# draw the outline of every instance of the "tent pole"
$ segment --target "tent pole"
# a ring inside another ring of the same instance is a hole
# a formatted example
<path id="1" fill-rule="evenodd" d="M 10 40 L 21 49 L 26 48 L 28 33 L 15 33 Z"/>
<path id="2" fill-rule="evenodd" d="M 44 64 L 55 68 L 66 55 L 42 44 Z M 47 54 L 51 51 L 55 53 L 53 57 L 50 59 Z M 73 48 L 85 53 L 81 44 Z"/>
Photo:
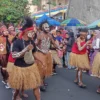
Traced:
<path id="1" fill-rule="evenodd" d="M 50 7 L 51 3 L 50 0 L 49 1 L 49 18 L 51 16 L 50 12 L 51 6 Z"/>

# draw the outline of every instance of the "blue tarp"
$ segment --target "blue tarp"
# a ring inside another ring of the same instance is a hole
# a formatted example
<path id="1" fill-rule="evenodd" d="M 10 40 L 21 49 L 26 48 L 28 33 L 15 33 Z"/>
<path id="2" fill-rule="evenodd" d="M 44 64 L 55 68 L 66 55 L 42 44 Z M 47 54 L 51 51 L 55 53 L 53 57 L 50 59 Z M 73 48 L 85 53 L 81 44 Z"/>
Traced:
<path id="1" fill-rule="evenodd" d="M 48 22 L 50 26 L 60 26 L 60 22 L 56 21 L 56 20 L 51 18 L 46 15 L 43 15 L 42 17 L 36 20 L 37 27 L 38 26 L 43 22 L 47 21 Z"/>

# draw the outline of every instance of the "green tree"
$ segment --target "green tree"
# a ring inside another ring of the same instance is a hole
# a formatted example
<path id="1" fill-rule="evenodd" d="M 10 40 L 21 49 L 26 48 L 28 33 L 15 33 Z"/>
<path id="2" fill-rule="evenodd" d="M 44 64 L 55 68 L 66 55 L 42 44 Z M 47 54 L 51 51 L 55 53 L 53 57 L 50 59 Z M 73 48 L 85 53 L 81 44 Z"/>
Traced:
<path id="1" fill-rule="evenodd" d="M 0 0 L 0 21 L 2 21 L 2 20 L 6 22 L 14 22 L 14 23 L 18 21 L 23 17 L 27 15 L 29 15 L 29 8 L 27 7 L 28 3 L 28 0 Z"/>
<path id="2" fill-rule="evenodd" d="M 41 9 L 41 0 L 32 0 L 32 5 L 37 5 L 39 10 Z"/>
<path id="3" fill-rule="evenodd" d="M 42 6 L 44 6 L 43 4 L 41 7 L 41 0 L 32 0 L 32 3 L 33 5 L 37 5 L 38 6 L 38 10 L 40 10 Z M 53 1 L 49 3 L 51 3 L 51 5 L 56 6 L 56 2 Z M 47 0 L 47 2 L 46 5 L 48 2 Z"/>
<path id="4" fill-rule="evenodd" d="M 51 2 L 51 5 L 56 6 L 56 2 Z"/>

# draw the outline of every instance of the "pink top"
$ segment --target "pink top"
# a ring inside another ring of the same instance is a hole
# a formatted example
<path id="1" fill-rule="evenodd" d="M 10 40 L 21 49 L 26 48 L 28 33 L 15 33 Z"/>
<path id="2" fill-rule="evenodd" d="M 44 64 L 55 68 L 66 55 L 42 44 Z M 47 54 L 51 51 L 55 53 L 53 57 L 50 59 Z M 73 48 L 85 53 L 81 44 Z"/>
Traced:
<path id="1" fill-rule="evenodd" d="M 58 50 L 58 55 L 61 59 L 63 56 L 63 50 Z"/>

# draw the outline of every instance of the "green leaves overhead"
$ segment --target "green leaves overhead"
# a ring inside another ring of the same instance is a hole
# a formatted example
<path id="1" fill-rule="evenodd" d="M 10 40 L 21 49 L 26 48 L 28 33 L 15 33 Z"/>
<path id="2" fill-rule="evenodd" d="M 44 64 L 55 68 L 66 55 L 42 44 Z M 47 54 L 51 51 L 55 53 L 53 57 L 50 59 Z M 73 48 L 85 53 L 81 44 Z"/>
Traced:
<path id="1" fill-rule="evenodd" d="M 38 10 L 42 9 L 41 8 L 41 0 L 30 0 L 30 3 L 29 0 L 0 0 L 0 21 L 9 22 L 11 22 L 15 23 L 19 21 L 19 19 L 20 21 L 22 17 L 23 19 L 23 17 L 28 15 L 29 16 L 30 15 L 29 8 L 31 5 L 35 5 L 38 6 Z M 51 4 L 51 5 L 56 6 L 56 3 L 52 1 Z"/>
<path id="2" fill-rule="evenodd" d="M 40 1 L 41 3 L 41 0 L 32 0 L 32 4 L 35 5 L 39 5 L 37 6 L 41 5 Z"/>
<path id="3" fill-rule="evenodd" d="M 28 3 L 28 0 L 0 0 L 0 21 L 2 21 L 2 20 L 6 22 L 18 22 L 16 21 L 21 20 L 19 19 L 26 15 L 29 15 L 29 8 L 27 7 Z"/>
<path id="4" fill-rule="evenodd" d="M 51 2 L 51 5 L 56 6 L 56 2 Z"/>

